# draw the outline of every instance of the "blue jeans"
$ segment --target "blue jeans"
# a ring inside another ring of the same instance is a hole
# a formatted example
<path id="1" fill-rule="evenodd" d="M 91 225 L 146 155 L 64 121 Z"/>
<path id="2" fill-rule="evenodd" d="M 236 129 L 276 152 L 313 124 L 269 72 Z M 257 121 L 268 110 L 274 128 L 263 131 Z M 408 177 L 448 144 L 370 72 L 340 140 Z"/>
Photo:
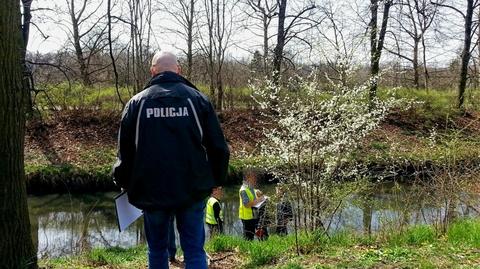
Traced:
<path id="1" fill-rule="evenodd" d="M 201 200 L 188 208 L 174 212 L 164 210 L 144 211 L 144 220 L 145 232 L 148 245 L 148 249 L 149 269 L 168 269 L 168 265 L 169 227 L 172 216 L 176 216 L 177 228 L 180 236 L 180 244 L 184 253 L 185 269 L 207 269 L 207 265 L 206 254 L 204 250 L 205 235 L 204 226 L 204 216 L 205 202 Z"/>

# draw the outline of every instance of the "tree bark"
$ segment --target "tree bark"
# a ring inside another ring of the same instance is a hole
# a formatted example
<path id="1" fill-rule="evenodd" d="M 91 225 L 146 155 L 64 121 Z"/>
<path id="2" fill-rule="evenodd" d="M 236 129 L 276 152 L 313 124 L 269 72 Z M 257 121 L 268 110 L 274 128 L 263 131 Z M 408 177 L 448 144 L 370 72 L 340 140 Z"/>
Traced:
<path id="1" fill-rule="evenodd" d="M 422 35 L 422 48 L 423 60 L 424 78 L 424 87 L 428 92 L 429 86 L 429 82 L 430 76 L 428 70 L 426 56 L 426 48 L 425 39 L 425 35 Z"/>
<path id="2" fill-rule="evenodd" d="M 75 6 L 74 4 L 75 0 L 71 0 L 70 7 L 70 15 L 72 24 L 73 36 L 73 43 L 77 60 L 77 62 L 79 66 L 81 76 L 83 84 L 88 87 L 92 86 L 92 83 L 89 76 L 83 53 L 82 47 L 80 43 L 79 24 L 79 18 L 76 17 L 75 10 Z"/>
<path id="3" fill-rule="evenodd" d="M 5 0 L 0 11 L 0 33 L 2 33 L 0 40 L 0 84 L 0 208 L 0 259 L 2 268 L 37 268 L 36 259 L 36 252 L 33 245 L 30 230 L 30 225 L 27 202 L 24 166 L 24 157 L 23 153 L 24 147 L 25 121 L 25 98 L 27 90 L 22 83 L 22 58 L 23 40 L 22 36 L 19 1 L 15 0 Z"/>
<path id="4" fill-rule="evenodd" d="M 195 4 L 195 0 L 191 0 L 190 3 L 190 11 L 189 15 L 190 15 L 188 22 L 187 41 L 187 68 L 186 77 L 191 80 L 191 76 L 193 67 L 193 32 L 195 9 L 194 10 Z"/>
<path id="5" fill-rule="evenodd" d="M 378 0 L 371 0 L 370 9 L 371 13 L 370 28 L 370 35 L 371 57 L 371 77 L 373 78 L 378 76 L 379 70 L 379 65 L 384 42 L 388 24 L 389 14 L 390 8 L 392 4 L 393 4 L 391 0 L 387 0 L 384 4 L 383 17 L 380 32 L 377 37 L 378 28 L 377 24 L 378 18 Z M 372 81 L 370 88 L 370 101 L 372 102 L 376 96 L 378 83 L 376 79 Z"/>
<path id="6" fill-rule="evenodd" d="M 414 41 L 413 54 L 413 60 L 414 78 L 414 86 L 417 90 L 420 88 L 420 84 L 419 82 L 420 78 L 419 69 L 419 44 L 420 40 L 419 39 L 415 39 Z"/>
<path id="7" fill-rule="evenodd" d="M 268 67 L 268 57 L 269 51 L 268 53 L 269 45 L 268 39 L 269 39 L 268 35 L 269 19 L 267 15 L 268 14 L 263 14 L 263 67 L 264 73 L 266 76 L 269 72 Z"/>
<path id="8" fill-rule="evenodd" d="M 279 10 L 278 19 L 277 38 L 277 42 L 276 46 L 274 50 L 273 67 L 274 71 L 274 82 L 278 84 L 280 75 L 282 62 L 283 58 L 283 52 L 285 44 L 285 26 L 286 12 L 287 0 L 279 0 Z"/>
<path id="9" fill-rule="evenodd" d="M 465 18 L 465 28 L 464 45 L 463 50 L 461 56 L 461 65 L 460 78 L 458 88 L 458 108 L 462 110 L 464 109 L 464 96 L 467 83 L 468 75 L 468 66 L 471 56 L 471 52 L 470 50 L 472 38 L 472 26 L 474 6 L 474 0 L 467 0 L 467 10 Z"/>

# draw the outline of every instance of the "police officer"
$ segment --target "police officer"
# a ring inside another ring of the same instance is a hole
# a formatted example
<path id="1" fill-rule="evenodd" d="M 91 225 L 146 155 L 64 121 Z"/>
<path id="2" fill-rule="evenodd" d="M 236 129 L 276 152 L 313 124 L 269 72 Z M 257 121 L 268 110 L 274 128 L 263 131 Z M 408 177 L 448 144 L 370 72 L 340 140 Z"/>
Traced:
<path id="1" fill-rule="evenodd" d="M 242 185 L 239 191 L 239 218 L 241 219 L 243 226 L 243 235 L 246 240 L 254 240 L 255 232 L 259 222 L 259 218 L 258 209 L 254 208 L 254 206 L 266 199 L 260 191 L 255 189 L 257 180 L 256 172 L 252 169 L 246 169 L 244 172 L 244 180 Z"/>
<path id="2" fill-rule="evenodd" d="M 210 237 L 212 237 L 217 234 L 223 233 L 223 212 L 220 204 L 220 200 L 223 196 L 223 192 L 222 187 L 217 187 L 213 189 L 211 197 L 207 200 L 205 221 L 209 227 Z"/>
<path id="3" fill-rule="evenodd" d="M 216 114 L 208 98 L 198 91 L 194 85 L 180 75 L 180 68 L 173 53 L 164 52 L 155 54 L 150 70 L 152 77 L 143 91 L 134 96 L 127 104 L 123 112 L 119 134 L 119 149 L 116 163 L 113 172 L 115 182 L 127 191 L 130 203 L 143 210 L 145 232 L 148 245 L 149 269 L 168 268 L 168 228 L 171 217 L 175 216 L 185 263 L 187 269 L 207 269 L 206 253 L 203 248 L 205 239 L 204 225 L 203 221 L 205 205 L 204 199 L 210 194 L 213 187 L 222 185 L 226 175 L 229 156 L 229 151 Z"/>

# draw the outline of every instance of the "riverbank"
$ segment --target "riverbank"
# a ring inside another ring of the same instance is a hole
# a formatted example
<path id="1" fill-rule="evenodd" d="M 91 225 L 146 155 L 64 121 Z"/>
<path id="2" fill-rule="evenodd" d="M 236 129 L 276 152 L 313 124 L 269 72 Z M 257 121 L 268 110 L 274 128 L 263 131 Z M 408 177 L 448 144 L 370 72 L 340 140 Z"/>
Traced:
<path id="1" fill-rule="evenodd" d="M 372 177 L 387 178 L 401 178 L 428 177 L 440 171 L 445 167 L 468 171 L 478 167 L 480 163 L 480 113 L 473 108 L 463 115 L 451 108 L 449 93 L 433 91 L 429 94 L 422 95 L 421 91 L 414 96 L 407 95 L 406 91 L 399 91 L 399 97 L 405 97 L 421 102 L 404 111 L 398 110 L 389 115 L 379 128 L 365 139 L 350 161 L 368 168 Z M 28 191 L 32 194 L 103 191 L 117 190 L 110 177 L 111 167 L 115 160 L 119 113 L 108 110 L 90 110 L 67 110 L 52 112 L 41 121 L 30 121 L 27 126 L 25 154 L 25 164 Z M 266 122 L 259 110 L 251 109 L 237 109 L 220 112 L 219 118 L 231 151 L 232 160 L 230 165 L 228 184 L 237 184 L 241 181 L 240 172 L 246 164 L 263 165 L 253 156 L 258 156 L 263 137 L 263 128 L 274 128 L 275 123 Z"/>
<path id="2" fill-rule="evenodd" d="M 238 237 L 226 236 L 217 237 L 207 243 L 206 248 L 212 260 L 210 268 L 280 268 L 284 269 L 313 268 L 445 268 L 475 268 L 480 266 L 480 219 L 466 219 L 457 221 L 450 225 L 447 231 L 441 234 L 431 226 L 417 226 L 401 231 L 395 229 L 385 230 L 371 236 L 367 236 L 352 232 L 340 232 L 327 237 L 321 233 L 299 234 L 297 248 L 294 234 L 284 237 L 272 236 L 266 241 L 258 241 L 248 242 Z M 125 249 L 120 248 L 96 249 L 80 256 L 41 260 L 39 265 L 44 268 L 146 268 L 146 246 L 140 246 L 135 248 Z"/>

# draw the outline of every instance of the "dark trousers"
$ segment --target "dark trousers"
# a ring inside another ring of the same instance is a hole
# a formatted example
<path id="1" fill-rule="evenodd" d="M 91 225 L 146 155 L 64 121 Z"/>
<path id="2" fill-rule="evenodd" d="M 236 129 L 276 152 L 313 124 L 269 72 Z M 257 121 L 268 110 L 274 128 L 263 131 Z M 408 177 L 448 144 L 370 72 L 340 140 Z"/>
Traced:
<path id="1" fill-rule="evenodd" d="M 175 233 L 174 220 L 174 216 L 171 216 L 169 224 L 168 241 L 168 248 L 169 258 L 175 258 L 176 254 L 176 242 Z"/>
<path id="2" fill-rule="evenodd" d="M 258 219 L 252 219 L 250 220 L 242 220 L 243 228 L 243 234 L 245 239 L 248 240 L 253 240 L 255 235 L 255 230 L 258 224 Z"/>
<path id="3" fill-rule="evenodd" d="M 205 201 L 199 201 L 188 208 L 175 212 L 175 213 L 163 210 L 144 210 L 144 224 L 146 237 L 148 245 L 148 255 L 149 269 L 168 269 L 169 243 L 169 228 L 173 214 L 175 216 L 177 227 L 180 237 L 180 244 L 184 253 L 185 269 L 207 269 L 207 258 L 204 249 L 205 236 L 204 225 L 204 215 Z"/>
<path id="4" fill-rule="evenodd" d="M 216 224 L 207 224 L 209 229 L 210 238 L 211 238 L 215 236 L 222 233 L 222 231 L 220 225 Z"/>
<path id="5" fill-rule="evenodd" d="M 276 231 L 277 234 L 280 235 L 287 235 L 288 233 L 287 226 L 282 224 L 277 224 Z"/>

